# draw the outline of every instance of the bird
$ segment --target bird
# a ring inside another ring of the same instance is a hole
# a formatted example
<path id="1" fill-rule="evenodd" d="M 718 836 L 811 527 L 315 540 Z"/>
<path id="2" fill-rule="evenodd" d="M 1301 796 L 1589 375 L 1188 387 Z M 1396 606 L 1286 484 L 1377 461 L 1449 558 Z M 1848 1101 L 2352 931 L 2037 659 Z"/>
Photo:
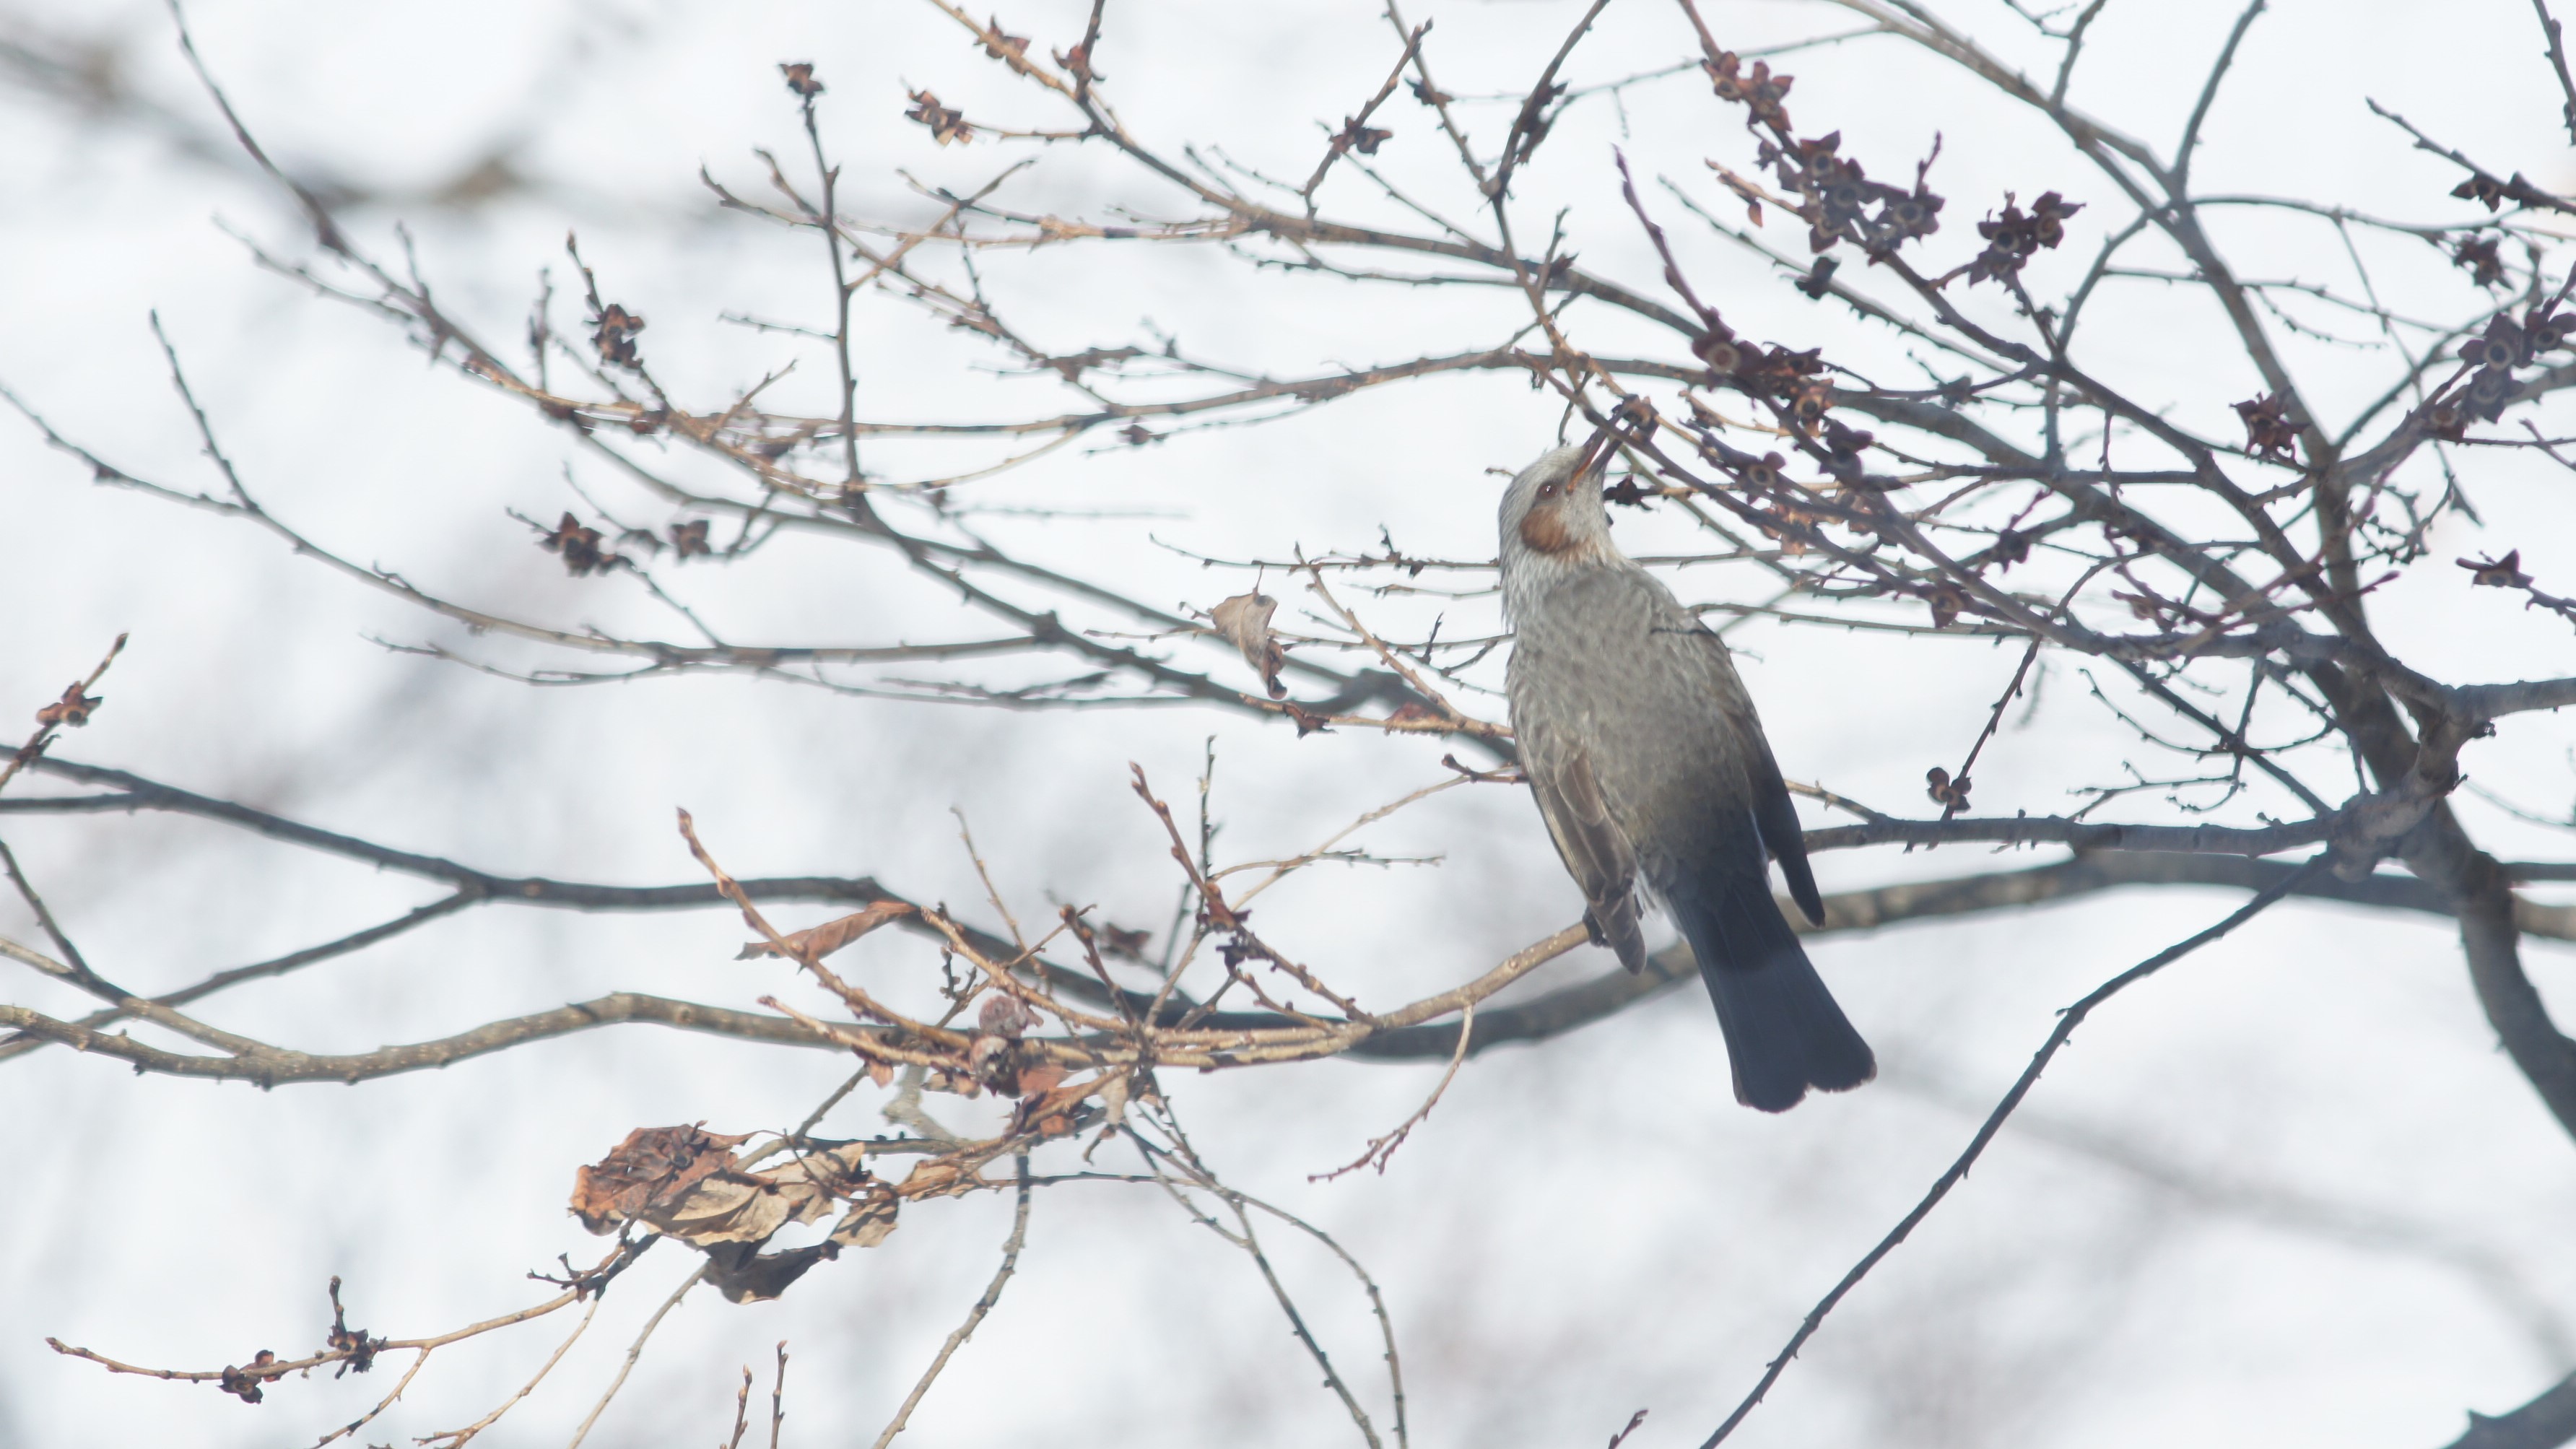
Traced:
<path id="1" fill-rule="evenodd" d="M 1586 444 L 1550 450 L 1513 479 L 1499 505 L 1500 569 L 1505 614 L 1513 635 L 1506 692 L 1521 765 L 1561 859 L 1585 898 L 1588 929 L 1633 974 L 1646 964 L 1642 909 L 1648 899 L 1662 903 L 1691 947 L 1716 1009 L 1738 1101 L 1768 1113 L 1788 1111 L 1812 1089 L 1846 1091 L 1874 1077 L 1875 1058 L 1816 972 L 1770 890 L 1769 862 L 1779 862 L 1793 900 L 1813 924 L 1824 915 L 1793 804 L 1753 705 L 1725 645 L 1656 578 L 1613 545 L 1601 486 L 1617 437 L 1605 427 Z"/>

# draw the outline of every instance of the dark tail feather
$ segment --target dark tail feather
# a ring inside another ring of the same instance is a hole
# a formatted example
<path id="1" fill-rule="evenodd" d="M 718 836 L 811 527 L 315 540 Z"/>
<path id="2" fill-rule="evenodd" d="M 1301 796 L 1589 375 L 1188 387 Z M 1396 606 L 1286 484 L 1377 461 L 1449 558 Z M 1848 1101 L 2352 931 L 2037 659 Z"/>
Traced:
<path id="1" fill-rule="evenodd" d="M 1811 1087 L 1834 1092 L 1855 1087 L 1873 1078 L 1876 1066 L 1870 1049 L 1839 1008 L 1770 895 L 1766 871 L 1729 871 L 1703 888 L 1668 893 L 1677 922 L 1691 944 L 1711 995 L 1728 1050 L 1737 1100 L 1766 1112 L 1781 1112 L 1795 1106 Z"/>

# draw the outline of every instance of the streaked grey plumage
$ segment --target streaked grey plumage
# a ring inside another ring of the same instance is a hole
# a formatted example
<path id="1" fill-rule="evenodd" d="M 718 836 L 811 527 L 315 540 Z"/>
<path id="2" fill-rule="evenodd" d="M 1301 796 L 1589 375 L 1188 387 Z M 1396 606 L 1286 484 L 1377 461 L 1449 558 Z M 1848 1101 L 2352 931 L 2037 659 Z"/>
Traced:
<path id="1" fill-rule="evenodd" d="M 1769 890 L 1768 860 L 1779 860 L 1793 897 L 1811 921 L 1823 914 L 1794 811 L 1756 714 L 1723 643 L 1681 607 L 1666 587 L 1611 544 L 1597 467 L 1589 450 L 1572 446 L 1547 453 L 1512 481 L 1499 510 L 1505 611 L 1515 630 L 1507 690 L 1522 763 L 1559 853 L 1586 898 L 1586 922 L 1632 972 L 1644 966 L 1640 890 L 1663 902 L 1692 946 L 1719 1016 L 1739 1101 L 1774 1113 L 1796 1105 L 1810 1087 L 1845 1090 L 1874 1076 L 1874 1059 L 1817 975 Z"/>

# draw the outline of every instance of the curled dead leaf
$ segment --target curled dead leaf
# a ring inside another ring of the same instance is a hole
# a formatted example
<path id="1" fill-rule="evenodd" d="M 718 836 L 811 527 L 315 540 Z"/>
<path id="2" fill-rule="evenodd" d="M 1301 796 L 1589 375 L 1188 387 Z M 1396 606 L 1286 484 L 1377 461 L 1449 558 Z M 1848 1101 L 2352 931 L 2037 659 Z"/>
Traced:
<path id="1" fill-rule="evenodd" d="M 747 1139 L 743 1136 L 718 1136 L 691 1125 L 636 1130 L 599 1162 L 578 1169 L 570 1209 L 593 1234 L 609 1234 L 625 1219 L 640 1216 L 657 1202 L 674 1199 L 700 1180 L 733 1165 L 732 1147 Z"/>
<path id="2" fill-rule="evenodd" d="M 700 1247 L 731 1243 L 757 1245 L 788 1224 L 815 1221 L 868 1180 L 859 1145 L 798 1155 L 773 1170 L 738 1172 L 733 1148 L 747 1137 L 715 1135 L 692 1126 L 639 1129 L 603 1161 L 578 1170 L 572 1208 L 591 1232 L 605 1234 L 632 1219 Z"/>
<path id="3" fill-rule="evenodd" d="M 835 1249 L 827 1243 L 778 1252 L 760 1253 L 753 1244 L 725 1243 L 706 1248 L 706 1279 L 729 1301 L 738 1304 L 775 1299 L 816 1263 L 835 1254 Z"/>
<path id="4" fill-rule="evenodd" d="M 952 1188 L 963 1175 L 962 1169 L 953 1163 L 926 1159 L 916 1165 L 896 1191 L 906 1199 L 932 1196 Z"/>
<path id="5" fill-rule="evenodd" d="M 939 145 L 971 142 L 975 131 L 958 110 L 942 105 L 934 93 L 924 90 L 908 92 L 914 104 L 905 113 L 906 117 L 930 129 Z"/>
<path id="6" fill-rule="evenodd" d="M 1219 632 L 1236 646 L 1246 660 L 1261 676 L 1272 699 L 1285 697 L 1286 691 L 1278 676 L 1286 663 L 1284 651 L 1269 624 L 1278 604 L 1275 599 L 1255 591 L 1225 599 L 1212 609 L 1209 616 Z"/>
<path id="7" fill-rule="evenodd" d="M 805 959 L 820 960 L 888 922 L 913 913 L 916 908 L 908 903 L 897 901 L 878 901 L 856 913 L 804 930 L 785 935 L 782 939 Z M 746 943 L 735 959 L 744 960 L 783 954 L 768 940 Z"/>
<path id="8" fill-rule="evenodd" d="M 1034 1131 L 1046 1136 L 1061 1136 L 1073 1131 L 1083 1102 L 1103 1086 L 1100 1077 L 1089 1076 L 1023 1097 L 1014 1115 L 1014 1130 Z"/>
<path id="9" fill-rule="evenodd" d="M 39 710 L 36 716 L 38 724 L 45 727 L 63 726 L 80 727 L 87 723 L 91 714 L 103 701 L 100 697 L 85 695 L 81 683 L 76 682 L 66 689 L 60 700 Z"/>
<path id="10" fill-rule="evenodd" d="M 706 1177 L 669 1204 L 653 1208 L 638 1216 L 676 1238 L 701 1246 L 718 1243 L 760 1243 L 788 1224 L 818 1220 L 830 1201 L 818 1184 L 800 1180 L 779 1181 L 768 1174 L 742 1174 L 727 1172 Z"/>

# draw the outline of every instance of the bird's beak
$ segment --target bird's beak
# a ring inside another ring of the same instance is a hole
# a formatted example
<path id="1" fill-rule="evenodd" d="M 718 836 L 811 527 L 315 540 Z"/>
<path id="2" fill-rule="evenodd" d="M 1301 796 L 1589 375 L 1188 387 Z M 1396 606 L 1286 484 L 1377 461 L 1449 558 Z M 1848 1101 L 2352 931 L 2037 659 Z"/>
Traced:
<path id="1" fill-rule="evenodd" d="M 1577 479 L 1589 478 L 1605 472 L 1617 451 L 1617 435 L 1612 428 L 1605 426 L 1598 429 L 1586 446 L 1574 475 Z"/>

